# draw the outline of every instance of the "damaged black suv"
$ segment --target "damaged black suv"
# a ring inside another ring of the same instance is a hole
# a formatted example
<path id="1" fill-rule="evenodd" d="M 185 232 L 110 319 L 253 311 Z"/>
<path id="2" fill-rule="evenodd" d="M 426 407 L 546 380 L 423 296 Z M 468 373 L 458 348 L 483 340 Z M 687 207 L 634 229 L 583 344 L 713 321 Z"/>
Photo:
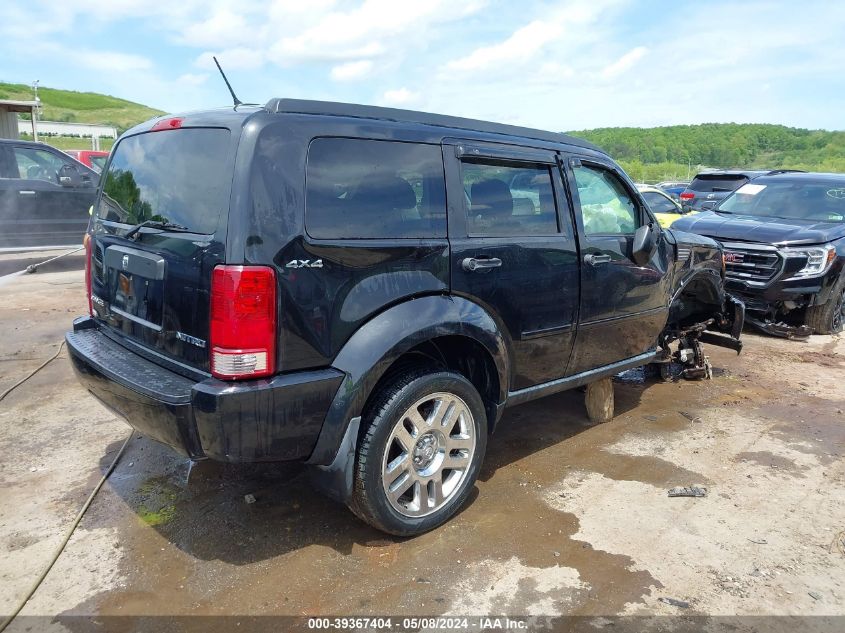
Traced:
<path id="1" fill-rule="evenodd" d="M 86 243 L 89 315 L 77 319 L 66 339 L 75 370 L 86 389 L 141 432 L 192 458 L 240 462 L 298 460 L 309 465 L 315 484 L 371 524 L 392 534 L 414 535 L 443 523 L 466 501 L 479 471 L 488 439 L 506 407 L 596 381 L 637 365 L 680 361 L 688 377 L 708 372 L 701 341 L 738 348 L 744 306 L 725 296 L 722 251 L 712 239 L 660 228 L 629 178 L 606 154 L 585 142 L 555 133 L 424 113 L 311 101 L 273 100 L 263 107 L 244 107 L 156 119 L 126 132 L 116 144 L 105 171 Z"/>
<path id="2" fill-rule="evenodd" d="M 711 211 L 680 219 L 672 227 L 712 237 L 722 242 L 725 249 L 728 289 L 746 303 L 750 323 L 772 334 L 788 337 L 805 337 L 814 332 L 825 334 L 842 332 L 845 325 L 845 174 L 800 173 L 788 172 L 756 178 L 739 188 Z"/>

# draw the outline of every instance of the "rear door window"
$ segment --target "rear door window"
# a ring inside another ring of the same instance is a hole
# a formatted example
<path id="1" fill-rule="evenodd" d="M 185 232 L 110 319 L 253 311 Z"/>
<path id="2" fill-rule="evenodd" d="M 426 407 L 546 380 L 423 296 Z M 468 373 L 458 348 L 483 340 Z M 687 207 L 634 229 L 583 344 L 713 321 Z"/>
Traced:
<path id="1" fill-rule="evenodd" d="M 184 128 L 157 132 L 151 132 L 125 138 L 117 146 L 107 173 L 102 180 L 103 191 L 98 208 L 98 217 L 103 220 L 133 225 L 148 220 L 165 221 L 181 225 L 196 233 L 210 234 L 215 232 L 222 212 L 228 210 L 232 179 L 229 155 L 230 133 L 228 129 L 208 128 Z"/>
<path id="2" fill-rule="evenodd" d="M 306 231 L 311 237 L 319 239 L 440 238 L 446 237 L 446 211 L 445 184 L 441 148 L 437 145 L 361 139 L 317 138 L 310 143 L 306 173 Z"/>
<path id="3" fill-rule="evenodd" d="M 467 215 L 467 229 L 470 236 L 488 237 L 497 236 L 545 236 L 557 234 L 559 230 L 551 175 L 549 166 L 540 164 L 522 164 L 489 160 L 462 161 L 461 167 Z"/>

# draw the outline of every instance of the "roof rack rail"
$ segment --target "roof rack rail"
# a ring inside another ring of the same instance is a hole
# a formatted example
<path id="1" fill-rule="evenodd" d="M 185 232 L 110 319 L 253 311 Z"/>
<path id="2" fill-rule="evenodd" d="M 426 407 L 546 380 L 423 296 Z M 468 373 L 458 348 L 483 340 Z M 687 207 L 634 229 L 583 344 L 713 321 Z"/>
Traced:
<path id="1" fill-rule="evenodd" d="M 766 173 L 767 176 L 775 175 L 785 173 L 808 173 L 804 170 L 796 169 L 774 169 L 776 170 L 771 170 Z"/>
<path id="2" fill-rule="evenodd" d="M 346 103 L 283 98 L 273 98 L 265 104 L 264 109 L 271 114 L 283 113 L 336 116 L 420 124 L 439 127 L 461 129 L 487 133 L 522 137 L 571 145 L 606 153 L 594 144 L 579 138 L 560 133 L 486 121 L 408 110 Z"/>

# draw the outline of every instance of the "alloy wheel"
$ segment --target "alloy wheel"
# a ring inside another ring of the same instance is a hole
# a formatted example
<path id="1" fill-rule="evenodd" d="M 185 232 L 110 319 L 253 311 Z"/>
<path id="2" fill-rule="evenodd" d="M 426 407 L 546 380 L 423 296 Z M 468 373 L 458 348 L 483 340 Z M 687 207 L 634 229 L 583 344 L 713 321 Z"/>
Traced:
<path id="1" fill-rule="evenodd" d="M 477 442 L 474 420 L 471 411 L 464 401 L 454 393 L 438 392 L 421 398 L 405 411 L 395 424 L 389 436 L 382 463 L 382 486 L 392 509 L 407 517 L 420 517 L 429 515 L 445 505 L 457 494 L 473 460 Z"/>

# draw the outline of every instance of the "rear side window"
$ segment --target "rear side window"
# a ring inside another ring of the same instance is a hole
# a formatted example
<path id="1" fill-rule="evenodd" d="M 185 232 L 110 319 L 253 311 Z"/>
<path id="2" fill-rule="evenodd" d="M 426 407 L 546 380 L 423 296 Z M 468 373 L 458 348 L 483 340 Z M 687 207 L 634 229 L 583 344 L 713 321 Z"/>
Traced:
<path id="1" fill-rule="evenodd" d="M 306 229 L 309 235 L 318 239 L 441 238 L 446 236 L 445 182 L 440 146 L 389 141 L 330 138 L 317 138 L 310 143 L 306 173 Z"/>
<path id="2" fill-rule="evenodd" d="M 688 188 L 694 191 L 710 193 L 711 192 L 730 192 L 749 181 L 747 177 L 741 176 L 715 176 L 699 175 L 694 178 Z"/>
<path id="3" fill-rule="evenodd" d="M 657 213 L 673 213 L 678 211 L 677 207 L 671 200 L 659 193 L 655 192 L 643 192 L 642 195 L 652 212 Z"/>
<path id="4" fill-rule="evenodd" d="M 101 180 L 103 188 L 97 214 L 100 219 L 122 223 L 135 224 L 148 220 L 167 221 L 181 225 L 194 232 L 208 234 L 215 233 L 221 213 L 228 210 L 232 179 L 229 155 L 230 132 L 226 129 L 210 128 L 185 128 L 158 132 L 151 132 L 125 138 L 116 147 L 108 172 Z"/>
<path id="5" fill-rule="evenodd" d="M 550 169 L 547 165 L 502 163 L 493 161 L 464 161 L 462 165 L 462 175 L 467 214 L 467 227 L 469 236 L 537 236 L 552 235 L 559 231 Z"/>

